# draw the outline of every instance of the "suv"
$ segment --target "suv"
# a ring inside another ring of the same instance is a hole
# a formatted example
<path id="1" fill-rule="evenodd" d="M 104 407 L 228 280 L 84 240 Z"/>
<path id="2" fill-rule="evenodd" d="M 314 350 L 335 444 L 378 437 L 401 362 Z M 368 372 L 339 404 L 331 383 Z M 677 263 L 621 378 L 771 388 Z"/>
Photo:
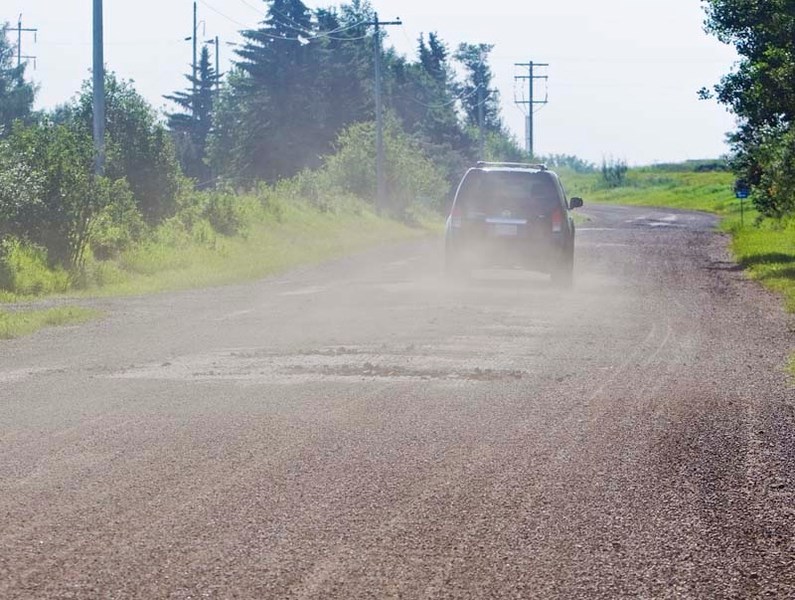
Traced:
<path id="1" fill-rule="evenodd" d="M 582 198 L 573 198 L 568 202 L 558 176 L 543 165 L 480 162 L 465 174 L 459 186 L 446 224 L 445 243 L 445 268 L 448 275 L 455 277 L 467 277 L 473 268 L 494 266 L 513 267 L 518 266 L 551 274 L 552 283 L 568 288 L 573 282 L 575 226 L 568 210 L 583 206 Z"/>

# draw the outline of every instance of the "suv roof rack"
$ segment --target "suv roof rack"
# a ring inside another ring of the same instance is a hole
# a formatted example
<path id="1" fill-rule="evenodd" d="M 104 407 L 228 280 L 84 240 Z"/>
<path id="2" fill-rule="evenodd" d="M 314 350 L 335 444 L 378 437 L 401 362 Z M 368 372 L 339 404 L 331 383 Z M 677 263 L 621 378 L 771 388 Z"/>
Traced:
<path id="1" fill-rule="evenodd" d="M 548 167 L 544 164 L 538 163 L 534 164 L 530 163 L 502 162 L 495 162 L 477 161 L 477 167 L 499 167 L 520 168 L 524 169 L 546 171 Z"/>

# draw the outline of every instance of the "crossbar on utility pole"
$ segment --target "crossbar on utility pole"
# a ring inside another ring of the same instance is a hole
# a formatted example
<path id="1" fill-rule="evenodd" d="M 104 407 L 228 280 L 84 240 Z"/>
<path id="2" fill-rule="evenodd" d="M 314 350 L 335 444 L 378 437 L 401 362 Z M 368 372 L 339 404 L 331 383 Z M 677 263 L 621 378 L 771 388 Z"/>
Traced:
<path id="1" fill-rule="evenodd" d="M 93 133 L 95 149 L 95 174 L 99 176 L 104 175 L 105 157 L 105 84 L 104 51 L 103 12 L 103 0 L 93 0 Z"/>
<path id="2" fill-rule="evenodd" d="M 550 64 L 530 62 L 528 63 L 518 63 L 514 66 L 528 68 L 528 75 L 516 76 L 514 80 L 521 81 L 527 81 L 529 93 L 527 100 L 520 100 L 516 99 L 515 103 L 520 106 L 526 105 L 528 107 L 527 111 L 525 127 L 526 128 L 525 135 L 526 152 L 531 159 L 534 155 L 534 110 L 536 105 L 544 105 L 548 103 L 548 99 L 540 100 L 535 100 L 534 93 L 534 85 L 536 80 L 548 80 L 548 76 L 540 76 L 535 74 L 535 67 L 548 67 Z"/>
<path id="3" fill-rule="evenodd" d="M 366 24 L 375 28 L 374 51 L 376 130 L 376 168 L 377 188 L 376 209 L 379 214 L 386 208 L 385 154 L 383 136 L 383 117 L 381 59 L 381 27 L 403 25 L 401 20 L 385 22 L 379 21 L 377 13 L 373 22 Z"/>
<path id="4" fill-rule="evenodd" d="M 22 16 L 20 13 L 17 26 L 17 67 L 21 66 L 22 60 L 23 58 L 28 59 L 36 59 L 32 56 L 23 56 L 22 51 L 22 33 L 34 33 L 34 44 L 37 40 L 38 28 L 24 28 L 22 25 Z"/>

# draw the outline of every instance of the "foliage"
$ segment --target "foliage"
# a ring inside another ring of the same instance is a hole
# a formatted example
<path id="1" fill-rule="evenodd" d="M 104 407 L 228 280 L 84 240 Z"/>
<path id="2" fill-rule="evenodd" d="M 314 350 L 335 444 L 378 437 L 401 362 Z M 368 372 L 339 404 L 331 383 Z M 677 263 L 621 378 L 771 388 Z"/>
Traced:
<path id="1" fill-rule="evenodd" d="M 488 57 L 495 46 L 487 44 L 473 44 L 461 43 L 455 54 L 455 59 L 461 63 L 466 73 L 464 82 L 457 86 L 461 97 L 467 123 L 472 126 L 479 126 L 482 111 L 483 125 L 487 131 L 498 132 L 502 130 L 502 124 L 499 107 L 499 91 L 492 87 L 493 74 L 488 64 Z"/>
<path id="2" fill-rule="evenodd" d="M 267 16 L 259 28 L 243 32 L 245 43 L 238 52 L 239 59 L 217 102 L 207 156 L 215 174 L 238 186 L 253 187 L 258 180 L 273 182 L 322 165 L 322 157 L 330 154 L 340 133 L 353 124 L 374 120 L 373 53 L 373 10 L 367 1 L 354 0 L 337 8 L 311 10 L 300 0 L 267 0 Z M 491 155 L 519 158 L 521 151 L 501 123 L 498 92 L 492 86 L 493 76 L 488 63 L 490 45 L 461 45 L 453 54 L 435 32 L 419 36 L 416 59 L 399 56 L 392 47 L 382 51 L 383 97 L 386 108 L 394 114 L 399 124 L 429 156 L 434 156 L 452 188 L 464 169 L 478 157 L 479 90 L 483 90 L 484 123 Z M 452 60 L 461 64 L 465 79 L 457 81 Z"/>
<path id="3" fill-rule="evenodd" d="M 539 161 L 551 168 L 558 169 L 569 169 L 577 173 L 589 173 L 596 172 L 597 166 L 590 162 L 573 155 L 561 154 L 553 154 L 539 157 Z"/>
<path id="4" fill-rule="evenodd" d="M 146 221 L 151 224 L 173 215 L 177 207 L 176 201 L 182 185 L 182 177 L 170 134 L 158 119 L 154 110 L 135 90 L 131 82 L 118 79 L 112 72 L 106 75 L 106 135 L 107 161 L 105 174 L 110 180 L 126 179 L 139 210 Z M 92 99 L 92 87 L 90 79 L 84 83 L 82 91 L 75 101 L 59 109 L 56 119 L 80 131 L 82 136 L 91 137 L 93 116 Z"/>
<path id="5" fill-rule="evenodd" d="M 441 208 L 449 187 L 443 174 L 429 158 L 425 156 L 419 145 L 401 130 L 395 119 L 391 118 L 387 122 L 384 138 L 385 151 L 389 158 L 386 171 L 387 191 L 390 215 L 405 219 L 412 204 L 419 203 L 436 208 Z M 375 143 L 375 124 L 371 122 L 353 125 L 340 135 L 337 142 L 337 152 L 328 158 L 324 170 L 327 175 L 330 189 L 348 193 L 369 202 L 373 201 L 376 195 L 376 160 L 373 150 Z"/>
<path id="6" fill-rule="evenodd" d="M 31 334 L 43 328 L 83 323 L 101 316 L 98 311 L 76 306 L 65 306 L 39 310 L 31 310 L 8 312 L 0 310 L 0 339 L 11 339 Z"/>
<path id="7" fill-rule="evenodd" d="M 603 183 L 610 188 L 620 187 L 625 181 L 628 170 L 628 166 L 625 160 L 612 158 L 606 158 L 602 160 L 601 172 Z"/>
<path id="8" fill-rule="evenodd" d="M 206 162 L 208 137 L 212 127 L 213 111 L 219 76 L 210 64 L 210 51 L 205 45 L 201 52 L 196 75 L 190 74 L 185 77 L 192 86 L 188 91 L 179 91 L 165 97 L 180 107 L 184 112 L 172 113 L 168 114 L 168 124 L 173 136 L 180 164 L 184 173 L 202 185 L 209 181 L 211 172 Z"/>
<path id="9" fill-rule="evenodd" d="M 93 234 L 97 216 L 113 203 L 121 205 L 133 202 L 125 180 L 92 176 L 93 155 L 93 142 L 83 131 L 47 120 L 43 120 L 39 123 L 28 127 L 16 127 L 9 138 L 0 144 L 0 178 L 10 179 L 10 185 L 0 185 L 0 232 L 26 240 L 45 249 L 51 263 L 70 268 L 79 267 L 83 262 L 86 250 Z"/>
<path id="10" fill-rule="evenodd" d="M 0 24 L 0 137 L 10 134 L 12 123 L 16 120 L 27 121 L 31 115 L 35 93 L 35 87 L 24 79 L 26 64 L 14 65 L 15 53 L 7 38 L 8 30 L 8 24 Z"/>
<path id="11" fill-rule="evenodd" d="M 738 117 L 738 129 L 730 136 L 734 157 L 732 165 L 737 175 L 755 187 L 753 198 L 758 209 L 765 215 L 779 218 L 795 210 L 792 193 L 793 140 L 795 135 L 795 30 L 795 13 L 790 2 L 783 0 L 703 0 L 707 14 L 706 28 L 723 42 L 734 45 L 741 58 L 735 70 L 724 77 L 714 90 L 719 101 L 729 107 Z M 701 97 L 710 97 L 712 92 L 702 89 Z"/>
<path id="12" fill-rule="evenodd" d="M 46 249 L 33 245 L 14 237 L 7 237 L 0 242 L 0 289 L 24 296 L 51 294 L 65 292 L 69 288 L 70 282 L 69 274 L 62 268 L 52 268 L 48 265 Z"/>
<path id="13" fill-rule="evenodd" d="M 219 172 L 237 181 L 252 183 L 259 179 L 274 181 L 280 177 L 289 177 L 306 168 L 320 166 L 320 156 L 328 153 L 339 130 L 372 111 L 372 95 L 368 85 L 372 68 L 372 45 L 368 51 L 369 33 L 365 23 L 372 20 L 372 12 L 367 3 L 355 2 L 338 10 L 317 10 L 314 14 L 299 0 L 269 0 L 267 16 L 260 29 L 243 31 L 245 43 L 237 52 L 240 58 L 235 75 L 229 79 L 228 86 L 219 104 L 216 125 L 217 133 L 211 141 L 211 162 Z"/>

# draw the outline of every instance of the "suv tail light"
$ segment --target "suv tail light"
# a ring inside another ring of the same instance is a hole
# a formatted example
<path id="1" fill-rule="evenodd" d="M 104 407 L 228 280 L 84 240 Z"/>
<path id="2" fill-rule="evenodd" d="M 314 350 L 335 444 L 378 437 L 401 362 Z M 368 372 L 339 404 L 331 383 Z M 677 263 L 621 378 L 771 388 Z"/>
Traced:
<path id="1" fill-rule="evenodd" d="M 463 219 L 463 211 L 456 205 L 451 212 L 451 226 L 454 228 L 461 228 Z"/>
<path id="2" fill-rule="evenodd" d="M 551 221 L 552 225 L 552 229 L 553 233 L 562 233 L 563 218 L 563 214 L 561 210 L 556 210 L 552 215 Z"/>

